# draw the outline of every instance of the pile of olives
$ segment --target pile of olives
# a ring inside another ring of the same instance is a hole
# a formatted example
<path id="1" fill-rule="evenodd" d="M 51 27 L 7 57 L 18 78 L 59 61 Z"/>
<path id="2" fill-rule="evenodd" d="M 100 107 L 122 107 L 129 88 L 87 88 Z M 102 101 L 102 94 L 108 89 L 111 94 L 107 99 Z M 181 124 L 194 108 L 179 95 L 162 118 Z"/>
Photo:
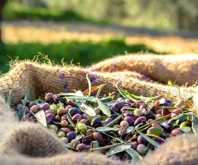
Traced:
<path id="1" fill-rule="evenodd" d="M 110 157 L 126 161 L 128 161 L 132 159 L 128 153 L 124 149 L 116 152 L 113 155 L 108 153 L 117 146 L 127 144 L 129 148 L 136 152 L 141 156 L 144 156 L 153 151 L 156 147 L 153 142 L 159 145 L 165 142 L 166 139 L 170 137 L 193 132 L 192 125 L 192 117 L 193 113 L 188 111 L 191 105 L 191 104 L 184 102 L 179 106 L 167 99 L 161 98 L 154 98 L 150 101 L 138 99 L 120 97 L 106 101 L 104 104 L 110 110 L 110 115 L 106 115 L 101 109 L 96 102 L 93 102 L 81 99 L 80 101 L 75 99 L 68 99 L 65 95 L 49 93 L 46 93 L 45 98 L 33 101 L 29 101 L 24 104 L 17 104 L 17 113 L 21 121 L 26 121 L 37 122 L 37 118 L 34 115 L 41 111 L 44 112 L 48 129 L 56 133 L 59 138 L 65 143 L 68 148 L 74 151 L 96 151 L 107 155 Z M 95 115 L 90 115 L 80 105 L 82 102 L 90 107 L 95 111 Z M 102 96 L 98 98 L 102 100 Z"/>

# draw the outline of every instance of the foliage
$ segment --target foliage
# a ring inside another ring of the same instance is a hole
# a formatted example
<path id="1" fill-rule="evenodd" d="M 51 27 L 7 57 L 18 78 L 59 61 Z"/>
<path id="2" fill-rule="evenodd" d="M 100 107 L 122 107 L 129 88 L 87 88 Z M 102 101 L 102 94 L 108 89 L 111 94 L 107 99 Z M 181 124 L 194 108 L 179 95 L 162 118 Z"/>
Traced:
<path id="1" fill-rule="evenodd" d="M 70 63 L 71 61 L 75 64 L 79 63 L 83 66 L 87 66 L 106 58 L 109 58 L 115 55 L 124 54 L 125 52 L 130 53 L 144 52 L 157 53 L 157 52 L 143 44 L 138 44 L 128 45 L 121 39 L 114 39 L 110 40 L 105 40 L 95 43 L 88 41 L 81 42 L 77 41 L 71 41 L 59 43 L 51 43 L 46 45 L 39 43 L 25 43 L 9 44 L 1 45 L 0 48 L 1 57 L 0 60 L 0 70 L 5 73 L 9 68 L 8 64 L 11 59 L 15 60 L 18 56 L 20 60 L 25 59 L 31 59 L 40 52 L 44 54 L 48 55 L 49 59 L 55 62 L 60 64 L 63 57 L 65 62 Z"/>

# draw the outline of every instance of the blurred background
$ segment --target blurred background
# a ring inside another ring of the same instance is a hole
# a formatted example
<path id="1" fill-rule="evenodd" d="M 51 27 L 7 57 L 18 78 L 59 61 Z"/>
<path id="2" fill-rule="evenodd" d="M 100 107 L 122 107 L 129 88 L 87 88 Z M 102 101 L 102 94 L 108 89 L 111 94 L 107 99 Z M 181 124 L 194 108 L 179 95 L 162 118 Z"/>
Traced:
<path id="1" fill-rule="evenodd" d="M 133 53 L 152 53 L 157 54 L 198 53 L 198 1 L 194 0 L 118 0 L 46 0 L 0 0 L 0 23 L 1 27 L 0 52 L 0 73 L 6 73 L 9 69 L 9 61 L 17 59 L 32 59 L 38 54 L 48 55 L 49 60 L 59 64 L 63 61 L 66 63 L 80 64 L 82 66 L 87 66 L 97 62 L 106 58 L 122 54 Z M 38 60 L 44 60 L 42 57 Z"/>

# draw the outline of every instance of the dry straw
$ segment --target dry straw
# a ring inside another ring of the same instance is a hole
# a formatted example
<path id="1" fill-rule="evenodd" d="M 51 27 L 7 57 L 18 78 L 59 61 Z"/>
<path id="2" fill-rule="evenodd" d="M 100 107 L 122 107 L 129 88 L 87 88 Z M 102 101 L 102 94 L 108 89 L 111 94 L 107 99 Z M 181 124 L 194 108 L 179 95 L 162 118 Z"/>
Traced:
<path id="1" fill-rule="evenodd" d="M 76 89 L 83 90 L 87 89 L 88 84 L 86 78 L 87 72 L 93 85 L 97 85 L 107 83 L 103 91 L 105 93 L 116 91 L 115 84 L 128 91 L 138 95 L 151 96 L 161 95 L 163 97 L 169 98 L 174 100 L 183 99 L 196 92 L 196 87 L 184 87 L 167 86 L 159 83 L 155 83 L 149 79 L 145 81 L 145 76 L 140 75 L 143 74 L 154 79 L 164 82 L 167 80 L 175 81 L 180 84 L 184 84 L 187 82 L 192 85 L 197 80 L 196 75 L 196 69 L 198 66 L 198 58 L 194 56 L 174 56 L 174 59 L 169 56 L 145 56 L 136 55 L 132 56 L 126 56 L 110 59 L 97 64 L 89 68 L 83 68 L 71 65 L 57 66 L 50 63 L 46 64 L 41 64 L 37 62 L 25 61 L 17 61 L 12 64 L 12 69 L 0 78 L 0 95 L 6 98 L 10 90 L 12 91 L 12 105 L 16 105 L 24 95 L 29 86 L 33 87 L 36 96 L 44 96 L 45 93 L 50 91 L 55 93 L 64 92 L 71 92 Z M 37 165 L 41 164 L 74 165 L 92 165 L 105 165 L 110 164 L 114 165 L 125 164 L 118 161 L 113 161 L 100 154 L 92 153 L 74 153 L 66 149 L 61 141 L 52 133 L 45 129 L 40 124 L 19 123 L 14 116 L 13 109 L 12 111 L 1 96 L 0 98 L 0 118 L 1 122 L 0 129 L 0 137 L 2 140 L 0 144 L 0 164 L 28 164 Z M 183 164 L 197 164 L 198 160 L 197 156 L 198 150 L 197 136 L 192 135 L 186 136 L 179 136 L 175 138 L 171 138 L 151 155 L 146 157 L 140 164 Z M 142 74 L 135 73 L 129 71 L 137 71 Z M 112 71 L 112 60 L 114 67 Z M 117 72 L 109 73 L 113 71 L 119 71 Z"/>

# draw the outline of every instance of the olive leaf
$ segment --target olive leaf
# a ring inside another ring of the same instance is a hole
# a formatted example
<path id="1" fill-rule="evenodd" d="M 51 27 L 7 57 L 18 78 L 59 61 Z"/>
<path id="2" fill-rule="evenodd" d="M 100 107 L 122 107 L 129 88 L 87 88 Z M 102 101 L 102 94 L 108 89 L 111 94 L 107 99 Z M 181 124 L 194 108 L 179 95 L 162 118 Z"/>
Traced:
<path id="1" fill-rule="evenodd" d="M 17 111 L 16 116 L 17 114 L 17 116 L 20 121 L 22 117 L 24 112 L 24 109 L 20 109 L 22 110 Z"/>
<path id="2" fill-rule="evenodd" d="M 92 148 L 95 149 L 100 147 L 99 144 L 99 142 L 97 141 L 92 141 L 91 144 Z M 100 150 L 95 150 L 97 151 L 93 151 L 96 152 L 100 153 Z"/>
<path id="3" fill-rule="evenodd" d="M 107 133 L 103 132 L 99 132 L 115 140 L 116 141 L 120 141 L 118 142 L 124 143 L 124 141 L 122 139 L 112 136 Z"/>
<path id="4" fill-rule="evenodd" d="M 79 140 L 83 138 L 84 137 L 80 134 L 78 134 L 75 139 Z"/>
<path id="5" fill-rule="evenodd" d="M 112 155 L 114 155 L 121 152 L 125 151 L 130 148 L 131 148 L 131 144 L 122 144 L 117 146 L 116 146 L 110 149 L 106 154 L 107 158 L 108 157 Z"/>
<path id="6" fill-rule="evenodd" d="M 192 127 L 193 133 L 197 135 L 198 133 L 198 121 L 197 117 L 193 114 L 192 117 Z"/>
<path id="7" fill-rule="evenodd" d="M 104 84 L 100 85 L 96 95 L 96 97 L 99 97 L 102 90 L 105 86 L 107 84 Z"/>
<path id="8" fill-rule="evenodd" d="M 10 90 L 8 94 L 8 96 L 7 101 L 6 101 L 9 106 L 11 106 L 11 95 L 12 91 Z"/>
<path id="9" fill-rule="evenodd" d="M 100 132 L 104 132 L 117 131 L 119 130 L 119 128 L 107 127 L 98 127 L 97 126 L 96 131 Z"/>
<path id="10" fill-rule="evenodd" d="M 173 117 L 175 118 L 171 118 L 168 122 L 168 123 L 172 123 L 172 124 L 178 120 L 180 121 L 178 122 L 182 122 L 185 121 L 187 117 L 190 117 L 191 118 L 193 114 L 192 112 L 187 112 L 189 113 L 185 113 L 179 114 L 180 115 Z"/>
<path id="11" fill-rule="evenodd" d="M 97 98 L 96 99 L 101 110 L 105 115 L 110 116 L 111 116 L 111 112 L 107 106 Z"/>
<path id="12" fill-rule="evenodd" d="M 36 99 L 33 91 L 32 87 L 28 87 L 28 89 L 25 95 L 25 100 L 34 101 Z"/>
<path id="13" fill-rule="evenodd" d="M 154 146 L 157 147 L 159 147 L 160 144 L 155 141 L 146 135 L 136 129 L 137 132 L 141 135 L 150 143 Z"/>
<path id="14" fill-rule="evenodd" d="M 72 120 L 70 113 L 67 113 L 66 115 L 69 123 L 73 126 L 75 127 L 75 125 L 73 121 Z"/>
<path id="15" fill-rule="evenodd" d="M 189 127 L 184 127 L 180 128 L 177 128 L 180 130 L 185 133 L 191 133 L 192 131 L 193 130 Z"/>
<path id="16" fill-rule="evenodd" d="M 127 128 L 126 131 L 127 134 L 133 131 L 134 130 L 134 126 L 131 126 Z"/>
<path id="17" fill-rule="evenodd" d="M 112 121 L 106 125 L 104 126 L 106 127 L 110 127 L 118 123 L 122 117 L 122 115 L 120 115 Z"/>
<path id="18" fill-rule="evenodd" d="M 44 110 L 41 110 L 36 113 L 35 114 L 31 111 L 30 111 L 40 124 L 41 124 L 46 127 L 47 127 L 46 117 L 45 114 Z"/>
<path id="19" fill-rule="evenodd" d="M 129 149 L 126 149 L 126 152 L 132 157 L 131 164 L 135 164 L 137 161 L 142 160 L 142 157 L 138 152 L 131 148 L 127 148 Z"/>
<path id="20" fill-rule="evenodd" d="M 91 94 L 91 89 L 92 87 L 91 82 L 88 76 L 88 74 L 86 74 L 86 78 L 88 83 L 88 90 L 89 88 L 88 96 L 92 95 Z"/>
<path id="21" fill-rule="evenodd" d="M 92 107 L 88 105 L 83 103 L 79 104 L 77 102 L 77 105 L 80 109 L 81 111 L 88 115 L 92 117 L 95 117 L 96 116 L 96 112 L 95 111 Z"/>

